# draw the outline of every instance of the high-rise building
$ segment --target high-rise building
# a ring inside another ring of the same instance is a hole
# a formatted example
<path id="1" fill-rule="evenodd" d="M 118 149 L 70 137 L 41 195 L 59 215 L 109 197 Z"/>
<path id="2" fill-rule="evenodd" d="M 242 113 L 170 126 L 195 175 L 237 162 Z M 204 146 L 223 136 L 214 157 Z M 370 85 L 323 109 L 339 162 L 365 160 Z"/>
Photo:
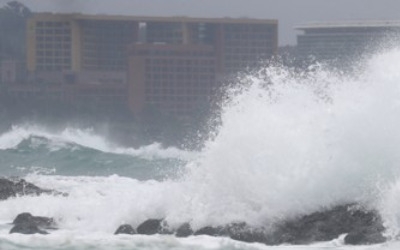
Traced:
<path id="1" fill-rule="evenodd" d="M 315 23 L 295 27 L 304 33 L 297 36 L 298 56 L 303 59 L 311 56 L 320 61 L 335 61 L 339 63 L 352 60 L 357 59 L 365 53 L 373 50 L 386 41 L 400 34 L 400 22 L 396 21 L 354 21 L 350 22 Z"/>
<path id="2" fill-rule="evenodd" d="M 74 14 L 53 14 L 41 13 L 35 15 L 28 20 L 27 31 L 27 67 L 29 72 L 37 77 L 60 83 L 64 82 L 69 83 L 80 82 L 80 78 L 87 84 L 89 80 L 93 83 L 104 83 L 109 82 L 115 84 L 122 83 L 126 83 L 127 50 L 127 46 L 135 41 L 137 22 L 121 17 L 97 16 Z M 108 78 L 104 78 L 104 72 L 111 72 Z"/>
<path id="3" fill-rule="evenodd" d="M 157 109 L 165 114 L 188 115 L 210 102 L 219 79 L 225 76 L 256 65 L 260 60 L 267 59 L 277 53 L 277 20 L 218 18 L 160 17 L 112 16 L 104 15 L 60 14 L 38 13 L 29 19 L 27 27 L 27 67 L 31 82 L 38 82 L 65 90 L 65 98 L 70 102 L 96 100 L 96 102 L 114 103 L 121 99 L 136 114 L 140 114 L 149 107 Z"/>
<path id="4" fill-rule="evenodd" d="M 277 22 L 273 20 L 241 19 L 223 18 L 219 19 L 183 18 L 145 20 L 141 27 L 145 35 L 142 40 L 130 46 L 129 56 L 130 108 L 136 114 L 152 110 L 177 116 L 189 116 L 208 108 L 215 95 L 221 80 L 225 76 L 236 73 L 247 68 L 256 67 L 261 60 L 267 60 L 277 53 Z"/>

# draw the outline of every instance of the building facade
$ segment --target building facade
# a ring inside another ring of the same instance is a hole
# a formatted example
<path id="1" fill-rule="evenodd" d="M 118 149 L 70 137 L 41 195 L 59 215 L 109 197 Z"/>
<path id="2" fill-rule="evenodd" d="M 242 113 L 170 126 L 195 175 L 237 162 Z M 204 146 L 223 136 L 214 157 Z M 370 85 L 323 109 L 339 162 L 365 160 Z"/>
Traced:
<path id="1" fill-rule="evenodd" d="M 386 41 L 398 36 L 400 33 L 400 22 L 388 21 L 364 21 L 360 22 L 346 22 L 324 23 L 313 23 L 295 27 L 303 33 L 297 36 L 297 51 L 300 58 L 305 59 L 311 56 L 320 61 L 335 61 L 339 64 L 344 61 L 350 61 L 359 59 L 364 53 L 373 51 Z"/>
<path id="2" fill-rule="evenodd" d="M 37 13 L 29 20 L 27 27 L 27 65 L 29 81 L 58 88 L 66 100 L 76 102 L 95 100 L 100 103 L 119 103 L 116 99 L 123 100 L 135 115 L 139 115 L 150 107 L 166 114 L 182 116 L 190 115 L 203 106 L 210 102 L 218 83 L 222 77 L 256 65 L 261 59 L 267 59 L 277 53 L 277 20 L 242 19 L 222 18 L 217 19 L 178 17 L 148 17 Z"/>
<path id="3" fill-rule="evenodd" d="M 189 116 L 200 109 L 207 103 L 209 103 L 216 86 L 217 62 L 213 47 L 205 45 L 185 46 L 172 44 L 168 45 L 158 45 L 138 44 L 132 46 L 130 53 L 131 57 L 129 70 L 130 74 L 130 105 L 131 109 L 134 113 L 138 114 L 149 109 L 165 112 L 172 115 L 179 116 Z"/>
<path id="4" fill-rule="evenodd" d="M 182 117 L 200 113 L 210 108 L 211 103 L 215 98 L 221 82 L 224 77 L 256 66 L 260 61 L 270 59 L 277 51 L 277 22 L 273 20 L 239 19 L 224 18 L 220 19 L 176 18 L 170 18 L 162 20 L 150 20 L 143 22 L 141 28 L 143 36 L 142 40 L 133 44 L 129 48 L 129 72 L 128 76 L 130 87 L 130 107 L 134 114 L 140 114 L 149 110 L 155 110 L 162 113 Z"/>
<path id="5" fill-rule="evenodd" d="M 28 72 L 37 77 L 50 78 L 53 82 L 57 81 L 61 83 L 65 82 L 70 83 L 74 81 L 79 82 L 81 77 L 86 84 L 88 74 L 92 82 L 96 81 L 99 83 L 110 81 L 110 83 L 126 83 L 126 76 L 127 56 L 126 54 L 127 46 L 135 41 L 135 35 L 138 33 L 135 31 L 136 23 L 131 20 L 126 20 L 116 17 L 107 19 L 95 16 L 90 16 L 71 14 L 35 14 L 28 22 L 27 29 L 27 64 Z M 104 79 L 104 72 L 112 72 L 114 79 Z M 59 74 L 59 79 L 51 78 L 52 72 L 63 72 L 64 75 Z"/>

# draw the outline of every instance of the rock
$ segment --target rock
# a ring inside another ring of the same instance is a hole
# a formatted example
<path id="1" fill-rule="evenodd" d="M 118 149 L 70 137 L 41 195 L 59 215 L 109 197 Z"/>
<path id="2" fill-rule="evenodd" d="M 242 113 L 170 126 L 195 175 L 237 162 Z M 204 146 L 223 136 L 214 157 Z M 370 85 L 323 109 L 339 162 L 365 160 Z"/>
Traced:
<path id="1" fill-rule="evenodd" d="M 120 234 L 128 234 L 132 235 L 136 234 L 136 230 L 130 225 L 128 224 L 124 224 L 120 226 L 119 226 L 115 233 L 114 233 L 115 235 Z"/>
<path id="2" fill-rule="evenodd" d="M 172 232 L 168 230 L 168 226 L 166 222 L 164 220 L 160 219 L 149 219 L 147 220 L 138 226 L 136 230 L 138 234 L 152 235 L 155 234 L 172 234 Z"/>
<path id="3" fill-rule="evenodd" d="M 266 230 L 262 228 L 258 228 L 250 227 L 247 223 L 243 222 L 236 222 L 228 225 L 224 227 L 223 231 L 222 229 L 224 235 L 226 235 L 235 240 L 251 243 L 253 242 L 268 243 L 268 235 Z"/>
<path id="4" fill-rule="evenodd" d="M 10 198 L 8 197 L 12 197 L 16 195 L 14 190 L 13 188 L 14 184 L 12 181 L 5 179 L 0 179 L 0 200 L 4 200 Z"/>
<path id="5" fill-rule="evenodd" d="M 199 235 L 220 236 L 229 237 L 235 240 L 246 242 L 254 242 L 267 243 L 268 234 L 266 232 L 263 228 L 255 228 L 251 227 L 244 222 L 235 222 L 225 226 L 221 226 L 215 227 L 207 226 L 200 229 L 195 232 L 194 235 Z"/>
<path id="6" fill-rule="evenodd" d="M 189 223 L 185 223 L 178 227 L 178 228 L 175 233 L 175 236 L 178 237 L 187 237 L 191 235 L 193 235 L 194 232 Z"/>
<path id="7" fill-rule="evenodd" d="M 329 241 L 339 237 L 339 235 L 351 233 L 349 237 L 357 235 L 356 231 L 382 233 L 384 229 L 381 218 L 376 211 L 369 211 L 358 208 L 352 204 L 337 206 L 331 209 L 314 213 L 276 225 L 275 230 L 268 237 L 272 245 L 285 243 L 294 244 L 307 244 L 319 241 Z M 360 244 L 369 243 L 364 241 L 360 238 Z"/>
<path id="8" fill-rule="evenodd" d="M 269 245 L 290 244 L 308 244 L 320 241 L 329 241 L 337 238 L 343 234 L 347 234 L 345 241 L 346 244 L 370 244 L 381 243 L 386 240 L 382 233 L 384 229 L 381 218 L 376 211 L 363 209 L 352 204 L 348 204 L 335 207 L 278 223 L 272 229 L 258 228 L 250 226 L 244 222 L 237 222 L 222 226 L 214 227 L 210 226 L 204 227 L 196 231 L 194 235 L 226 236 L 236 240 L 247 242 L 257 242 Z"/>
<path id="9" fill-rule="evenodd" d="M 15 233 L 26 234 L 47 234 L 49 233 L 41 229 L 37 226 L 33 224 L 29 224 L 21 223 L 23 224 L 18 224 L 13 227 L 10 231 L 9 233 L 11 234 Z"/>
<path id="10" fill-rule="evenodd" d="M 223 227 L 221 226 L 217 227 L 207 226 L 195 231 L 194 235 L 200 235 L 217 236 L 225 236 L 224 234 Z"/>
<path id="11" fill-rule="evenodd" d="M 5 200 L 9 198 L 18 196 L 27 195 L 33 195 L 50 194 L 61 195 L 66 196 L 67 194 L 52 190 L 42 189 L 32 184 L 27 182 L 23 179 L 17 179 L 13 180 L 2 178 L 0 178 L 0 200 Z"/>
<path id="12" fill-rule="evenodd" d="M 137 227 L 137 233 L 139 234 L 143 234 L 150 235 L 159 233 L 162 229 L 162 228 L 161 224 L 162 220 L 154 219 L 149 219 L 144 222 Z"/>
<path id="13" fill-rule="evenodd" d="M 53 218 L 37 216 L 33 216 L 29 213 L 22 213 L 17 215 L 13 222 L 14 225 L 21 224 L 33 224 L 39 227 L 49 229 L 55 229 L 56 227 L 55 223 Z"/>
<path id="14" fill-rule="evenodd" d="M 357 230 L 352 232 L 351 232 L 345 236 L 344 240 L 345 244 L 354 245 L 377 244 L 382 243 L 386 241 L 386 239 L 383 235 L 382 232 L 375 232 L 368 230 Z"/>
<path id="15" fill-rule="evenodd" d="M 383 236 L 384 229 L 381 217 L 375 210 L 366 210 L 353 204 L 346 204 L 313 213 L 277 223 L 274 227 L 262 228 L 264 227 L 253 227 L 244 222 L 236 222 L 221 226 L 206 226 L 194 232 L 189 223 L 185 223 L 180 226 L 174 232 L 176 237 L 186 237 L 192 235 L 204 235 L 229 237 L 235 240 L 246 242 L 254 242 L 263 243 L 267 245 L 292 244 L 308 244 L 320 241 L 329 241 L 338 238 L 340 235 L 347 234 L 344 239 L 345 243 L 354 245 L 363 244 L 374 244 L 383 242 L 387 239 Z M 159 219 L 149 219 L 137 227 L 137 233 L 150 235 L 155 234 L 172 234 L 165 220 Z M 134 229 L 129 225 L 122 225 L 115 234 L 122 233 L 134 234 Z"/>
<path id="16" fill-rule="evenodd" d="M 10 230 L 10 234 L 14 233 L 29 234 L 37 234 L 35 233 L 44 234 L 49 234 L 43 229 L 56 229 L 54 219 L 46 217 L 34 216 L 33 216 L 29 213 L 22 213 L 18 215 L 17 216 L 13 221 L 14 227 Z"/>

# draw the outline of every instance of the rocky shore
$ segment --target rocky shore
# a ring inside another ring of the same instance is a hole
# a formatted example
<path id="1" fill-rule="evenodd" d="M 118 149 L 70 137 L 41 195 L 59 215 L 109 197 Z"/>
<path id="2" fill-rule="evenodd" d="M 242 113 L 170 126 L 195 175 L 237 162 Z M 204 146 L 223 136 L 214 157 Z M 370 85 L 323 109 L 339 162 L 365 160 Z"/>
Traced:
<path id="1" fill-rule="evenodd" d="M 382 243 L 387 240 L 383 235 L 384 229 L 381 218 L 377 212 L 360 208 L 354 204 L 347 204 L 302 216 L 291 220 L 280 222 L 271 229 L 263 228 L 255 228 L 250 226 L 244 222 L 234 222 L 227 225 L 214 227 L 210 226 L 204 227 L 197 230 L 193 230 L 189 223 L 184 223 L 179 227 L 174 229 L 169 227 L 167 222 L 161 219 L 150 219 L 139 225 L 136 229 L 129 225 L 122 225 L 116 230 L 115 234 L 173 234 L 178 237 L 187 237 L 193 235 L 203 235 L 229 237 L 235 240 L 247 242 L 257 242 L 269 245 L 292 244 L 300 244 L 302 245 L 320 241 L 329 241 L 337 238 L 341 235 L 347 234 L 344 238 L 345 243 L 354 245 Z"/>
<path id="2" fill-rule="evenodd" d="M 35 195 L 37 196 L 43 194 L 50 194 L 67 196 L 67 194 L 53 190 L 44 189 L 36 186 L 34 184 L 27 182 L 23 179 L 15 178 L 8 179 L 4 178 L 0 178 L 0 201 L 5 200 L 9 198 L 14 197 L 26 195 Z"/>
<path id="3" fill-rule="evenodd" d="M 253 227 L 244 222 L 233 222 L 227 225 L 215 226 L 208 226 L 194 230 L 191 226 L 189 222 L 184 223 L 177 228 L 173 228 L 169 226 L 167 221 L 161 218 L 148 219 L 135 228 L 131 225 L 127 224 L 122 225 L 116 229 L 115 234 L 127 234 L 131 235 L 138 234 L 144 235 L 163 234 L 175 235 L 177 237 L 188 237 L 194 235 L 206 235 L 218 237 L 228 237 L 235 240 L 246 242 L 254 242 L 263 243 L 269 245 L 292 244 L 308 244 L 321 241 L 329 241 L 337 238 L 342 235 L 345 235 L 344 240 L 345 244 L 357 245 L 364 244 L 375 244 L 387 241 L 383 234 L 385 229 L 380 216 L 377 211 L 372 210 L 368 210 L 356 204 L 344 204 L 288 220 L 279 222 L 272 227 Z M 50 230 L 57 230 L 57 224 L 53 218 L 35 216 L 27 212 L 20 214 L 12 221 L 13 226 L 9 233 L 34 234 L 48 234 Z M 43 189 L 21 179 L 15 179 L 11 180 L 2 178 L 0 181 L 0 201 L 22 195 L 39 195 L 43 194 L 52 195 L 61 195 L 66 196 L 67 194 L 52 190 Z"/>

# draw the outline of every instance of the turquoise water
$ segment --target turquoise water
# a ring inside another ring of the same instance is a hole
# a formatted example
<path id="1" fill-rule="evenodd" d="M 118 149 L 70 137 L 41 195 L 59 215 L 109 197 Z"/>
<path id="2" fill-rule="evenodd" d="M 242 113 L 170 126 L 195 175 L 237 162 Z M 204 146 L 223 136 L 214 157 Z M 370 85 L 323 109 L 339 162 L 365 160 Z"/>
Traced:
<path id="1" fill-rule="evenodd" d="M 162 157 L 141 155 L 136 155 L 132 152 L 105 152 L 95 148 L 85 147 L 74 142 L 62 141 L 54 141 L 41 135 L 32 134 L 21 140 L 15 147 L 5 149 L 0 151 L 0 164 L 2 168 L 1 174 L 7 176 L 19 176 L 34 172 L 38 172 L 46 174 L 54 174 L 66 176 L 108 176 L 114 174 L 130 177 L 140 180 L 153 179 L 160 180 L 164 178 L 176 178 L 185 163 L 185 160 L 173 157 Z"/>

